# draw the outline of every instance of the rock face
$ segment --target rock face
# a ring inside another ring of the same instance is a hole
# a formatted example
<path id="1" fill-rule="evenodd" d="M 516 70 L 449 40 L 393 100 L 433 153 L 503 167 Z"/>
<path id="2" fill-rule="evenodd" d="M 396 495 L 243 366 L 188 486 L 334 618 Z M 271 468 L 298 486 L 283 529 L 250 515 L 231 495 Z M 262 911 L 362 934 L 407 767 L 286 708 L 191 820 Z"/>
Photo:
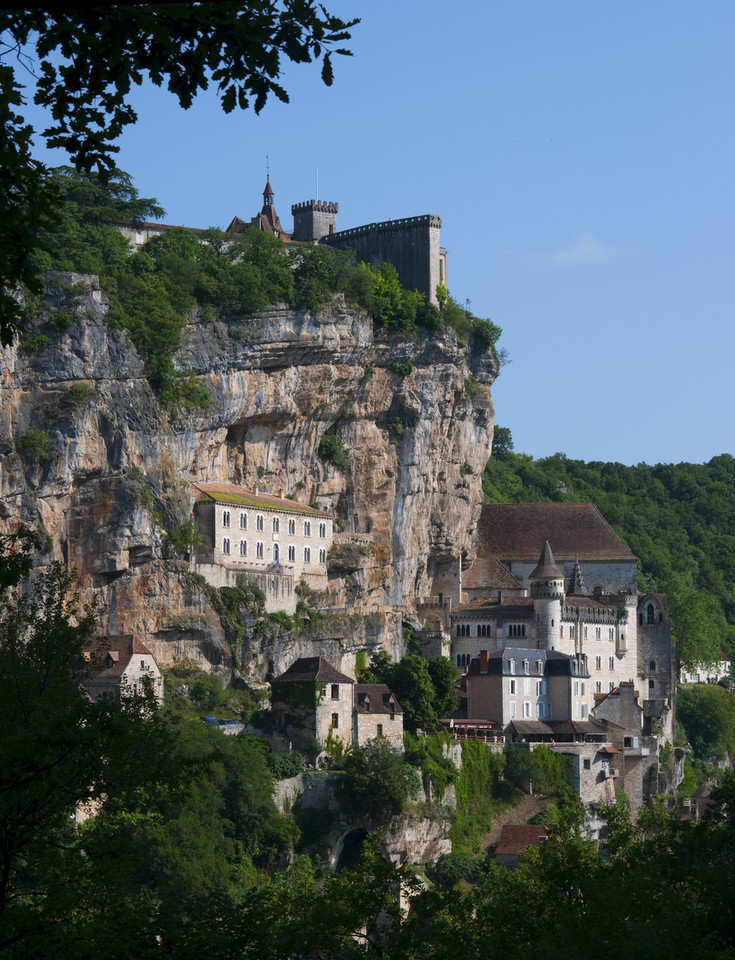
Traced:
<path id="1" fill-rule="evenodd" d="M 379 647 L 400 653 L 400 624 L 431 591 L 432 565 L 459 554 L 470 545 L 481 502 L 481 474 L 490 452 L 494 416 L 488 388 L 497 374 L 496 360 L 472 341 L 462 346 L 452 331 L 424 341 L 383 337 L 364 312 L 347 309 L 340 298 L 318 314 L 275 308 L 263 316 L 205 323 L 191 320 L 176 365 L 201 377 L 211 396 L 209 407 L 168 413 L 160 407 L 145 377 L 144 365 L 126 334 L 105 325 L 108 304 L 95 278 L 66 273 L 49 288 L 40 316 L 41 347 L 33 352 L 4 349 L 0 379 L 0 531 L 9 532 L 21 522 L 48 533 L 47 545 L 77 576 L 82 598 L 99 603 L 101 630 L 137 634 L 164 665 L 186 656 L 229 672 L 237 661 L 258 680 L 268 668 L 279 672 L 301 653 L 277 635 L 244 646 L 225 618 L 221 604 L 176 555 L 166 532 L 189 520 L 192 502 L 188 487 L 191 481 L 227 481 L 332 510 L 339 533 L 329 561 L 329 586 L 326 595 L 308 598 L 310 605 L 333 611 L 327 637 L 311 635 L 304 645 L 324 642 L 321 652 L 338 667 L 358 649 Z M 340 437 L 349 455 L 345 472 L 318 457 L 319 443 L 327 431 Z M 352 628 L 335 628 L 337 616 L 350 612 Z M 62 305 L 70 322 L 52 324 Z"/>

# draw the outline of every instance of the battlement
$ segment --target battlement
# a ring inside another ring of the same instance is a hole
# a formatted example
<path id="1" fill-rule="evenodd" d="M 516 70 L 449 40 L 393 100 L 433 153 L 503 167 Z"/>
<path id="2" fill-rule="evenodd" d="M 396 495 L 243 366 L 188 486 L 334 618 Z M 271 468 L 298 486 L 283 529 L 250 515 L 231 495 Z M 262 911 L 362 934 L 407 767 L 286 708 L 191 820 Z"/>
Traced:
<path id="1" fill-rule="evenodd" d="M 293 204 L 291 208 L 291 213 L 295 216 L 300 213 L 311 212 L 315 211 L 329 213 L 338 213 L 338 203 L 329 201 L 314 201 L 312 198 L 311 200 Z"/>
<path id="2" fill-rule="evenodd" d="M 442 224 L 441 217 L 435 215 L 427 214 L 401 219 L 376 222 L 345 230 L 339 231 L 324 238 L 324 242 L 331 243 L 341 243 L 349 239 L 379 233 L 401 232 L 413 229 L 418 226 L 422 227 L 427 226 L 433 229 L 440 229 Z"/>

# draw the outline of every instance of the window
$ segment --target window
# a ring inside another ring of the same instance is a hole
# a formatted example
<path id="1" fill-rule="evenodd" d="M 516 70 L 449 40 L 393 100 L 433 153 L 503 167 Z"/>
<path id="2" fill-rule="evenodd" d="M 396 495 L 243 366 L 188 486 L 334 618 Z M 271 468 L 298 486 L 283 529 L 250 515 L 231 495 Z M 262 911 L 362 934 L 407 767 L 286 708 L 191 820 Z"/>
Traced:
<path id="1" fill-rule="evenodd" d="M 256 545 L 256 555 L 259 559 L 264 557 L 264 545 L 262 541 L 258 541 Z"/>
<path id="2" fill-rule="evenodd" d="M 583 761 L 583 769 L 588 770 L 592 769 L 591 768 L 591 762 L 589 758 L 585 758 Z"/>
<path id="3" fill-rule="evenodd" d="M 320 548 L 319 553 L 319 560 L 320 564 L 325 564 L 326 562 L 326 551 L 324 548 Z"/>
<path id="4" fill-rule="evenodd" d="M 279 533 L 280 527 L 280 521 L 278 517 L 273 517 L 272 522 L 272 529 L 273 533 Z"/>
<path id="5" fill-rule="evenodd" d="M 273 547 L 273 563 L 278 564 L 280 560 L 279 544 L 274 542 Z"/>
<path id="6" fill-rule="evenodd" d="M 652 625 L 655 621 L 655 617 L 654 608 L 653 604 L 649 603 L 647 607 L 647 623 Z"/>
<path id="7" fill-rule="evenodd" d="M 595 692 L 597 693 L 601 693 L 602 691 L 602 685 L 601 681 L 596 681 L 595 686 Z"/>
<path id="8" fill-rule="evenodd" d="M 579 696 L 579 681 L 574 680 L 574 694 L 575 696 Z"/>
<path id="9" fill-rule="evenodd" d="M 629 736 L 625 737 L 624 738 L 624 748 L 632 748 L 633 744 L 633 738 Z"/>
<path id="10" fill-rule="evenodd" d="M 600 669 L 601 671 L 601 657 L 596 655 L 595 660 L 595 669 L 599 671 Z"/>
<path id="11" fill-rule="evenodd" d="M 295 519 L 291 518 L 288 521 L 288 531 L 289 535 L 295 535 Z"/>
<path id="12" fill-rule="evenodd" d="M 229 556 L 231 549 L 230 538 L 223 538 L 223 553 Z"/>
<path id="13" fill-rule="evenodd" d="M 241 539 L 239 546 L 239 552 L 241 557 L 247 557 L 247 541 Z"/>
<path id="14" fill-rule="evenodd" d="M 657 669 L 656 663 L 657 662 L 653 659 L 649 661 L 649 672 L 651 673 L 655 673 Z"/>
<path id="15" fill-rule="evenodd" d="M 326 523 L 322 522 L 320 522 L 319 527 L 319 537 L 322 538 L 326 538 Z"/>
<path id="16" fill-rule="evenodd" d="M 331 699 L 335 700 L 339 700 L 339 684 L 331 684 Z"/>
<path id="17" fill-rule="evenodd" d="M 581 682 L 581 695 L 584 696 L 585 694 L 585 683 L 583 682 Z"/>
<path id="18" fill-rule="evenodd" d="M 256 516 L 256 528 L 259 532 L 264 530 L 264 518 L 260 514 Z"/>
<path id="19" fill-rule="evenodd" d="M 610 627 L 609 630 L 609 640 L 614 640 L 614 628 Z"/>
<path id="20" fill-rule="evenodd" d="M 241 512 L 239 516 L 239 523 L 240 529 L 247 529 L 247 513 Z"/>
<path id="21" fill-rule="evenodd" d="M 595 631 L 595 637 L 596 641 L 601 639 L 601 628 L 596 626 Z"/>
<path id="22" fill-rule="evenodd" d="M 309 563 L 311 562 L 311 551 L 309 547 L 305 547 L 304 550 L 304 562 Z"/>
<path id="23" fill-rule="evenodd" d="M 588 639 L 588 629 L 586 625 L 584 628 L 584 638 L 585 640 Z"/>
<path id="24" fill-rule="evenodd" d="M 582 704 L 581 711 L 581 713 L 582 719 L 586 719 L 588 714 L 588 708 L 587 704 Z"/>
<path id="25" fill-rule="evenodd" d="M 295 562 L 296 550 L 294 545 L 288 545 L 288 558 L 289 562 Z"/>
<path id="26" fill-rule="evenodd" d="M 516 704 L 513 700 L 510 704 L 510 716 L 512 719 L 515 718 L 516 714 Z"/>
<path id="27" fill-rule="evenodd" d="M 509 670 L 511 674 L 515 674 L 515 660 L 510 658 L 509 663 Z"/>
<path id="28" fill-rule="evenodd" d="M 613 658 L 612 656 L 608 658 L 608 669 L 612 671 L 613 670 L 615 669 L 615 663 L 614 656 Z"/>
<path id="29" fill-rule="evenodd" d="M 230 522 L 231 514 L 229 510 L 224 510 L 222 516 L 223 527 L 228 528 L 230 527 Z"/>
<path id="30" fill-rule="evenodd" d="M 531 717 L 531 703 L 527 701 L 524 701 L 523 706 L 523 715 L 526 719 Z"/>
<path id="31" fill-rule="evenodd" d="M 336 713 L 332 713 L 331 718 L 331 727 L 335 730 L 339 728 L 339 715 Z"/>
<path id="32" fill-rule="evenodd" d="M 377 734 L 378 738 L 383 736 L 383 725 L 378 723 L 377 728 Z"/>
<path id="33" fill-rule="evenodd" d="M 311 522 L 309 521 L 305 521 L 304 524 L 304 536 L 306 536 L 310 537 L 311 535 Z"/>
<path id="34" fill-rule="evenodd" d="M 523 661 L 523 666 L 524 674 L 529 674 L 529 662 L 526 658 Z"/>
<path id="35" fill-rule="evenodd" d="M 537 673 L 540 675 L 544 674 L 543 673 L 543 661 L 538 659 L 537 664 Z"/>
<path id="36" fill-rule="evenodd" d="M 609 691 L 611 692 L 614 690 L 615 686 L 615 685 L 614 681 L 609 681 Z"/>
<path id="37" fill-rule="evenodd" d="M 511 695 L 515 695 L 516 693 L 516 681 L 515 679 L 511 679 L 510 681 L 509 679 L 509 694 Z"/>
<path id="38" fill-rule="evenodd" d="M 564 637 L 564 630 L 563 626 L 560 626 L 560 639 L 563 639 Z"/>
<path id="39" fill-rule="evenodd" d="M 655 688 L 655 680 L 653 679 L 649 679 L 648 684 L 649 691 L 650 690 L 654 690 Z"/>

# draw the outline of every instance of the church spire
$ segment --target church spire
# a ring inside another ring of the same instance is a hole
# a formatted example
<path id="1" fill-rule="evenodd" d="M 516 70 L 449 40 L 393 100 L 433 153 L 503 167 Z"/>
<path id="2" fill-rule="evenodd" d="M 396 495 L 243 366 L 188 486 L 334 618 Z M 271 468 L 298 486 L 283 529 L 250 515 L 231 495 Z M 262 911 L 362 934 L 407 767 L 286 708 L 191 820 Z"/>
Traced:
<path id="1" fill-rule="evenodd" d="M 572 596 L 589 596 L 577 555 L 570 583 L 567 593 Z"/>

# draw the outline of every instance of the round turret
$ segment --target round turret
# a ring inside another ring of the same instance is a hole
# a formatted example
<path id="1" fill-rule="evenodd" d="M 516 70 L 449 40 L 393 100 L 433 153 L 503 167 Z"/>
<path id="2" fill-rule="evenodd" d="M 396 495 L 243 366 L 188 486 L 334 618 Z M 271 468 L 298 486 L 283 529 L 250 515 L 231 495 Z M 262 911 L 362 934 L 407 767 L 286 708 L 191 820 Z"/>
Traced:
<path id="1" fill-rule="evenodd" d="M 530 575 L 529 580 L 536 616 L 536 638 L 539 649 L 558 649 L 559 626 L 561 619 L 562 606 L 564 595 L 564 577 L 556 566 L 549 543 L 546 541 L 537 565 Z"/>

